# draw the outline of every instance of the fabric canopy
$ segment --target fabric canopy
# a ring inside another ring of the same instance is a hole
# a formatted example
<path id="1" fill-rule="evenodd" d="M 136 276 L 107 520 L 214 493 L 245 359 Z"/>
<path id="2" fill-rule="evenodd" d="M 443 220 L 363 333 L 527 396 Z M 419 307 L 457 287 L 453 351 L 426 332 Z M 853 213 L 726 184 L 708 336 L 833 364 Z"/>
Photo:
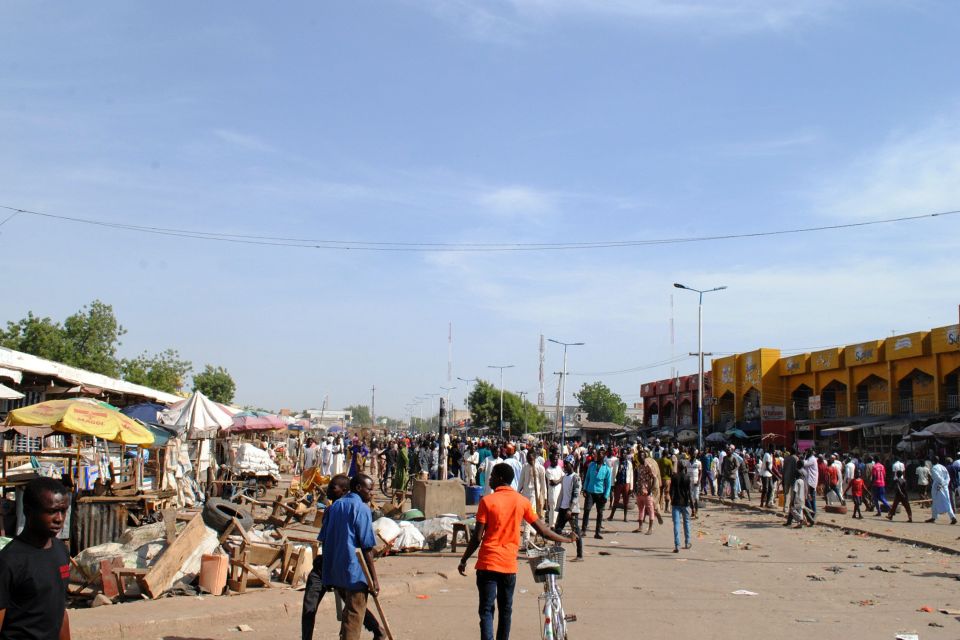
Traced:
<path id="1" fill-rule="evenodd" d="M 220 429 L 230 427 L 233 423 L 232 416 L 218 404 L 214 402 L 199 392 L 195 392 L 185 403 L 161 413 L 160 420 L 161 424 L 176 427 L 178 434 L 186 432 L 189 439 L 213 438 Z"/>
<path id="2" fill-rule="evenodd" d="M 725 442 L 727 438 L 726 435 L 720 432 L 716 432 L 711 434 L 706 437 L 706 441 L 714 443 Z"/>
<path id="3" fill-rule="evenodd" d="M 123 414 L 147 424 L 157 424 L 159 413 L 167 410 L 166 406 L 156 403 L 146 402 L 125 407 L 119 411 Z"/>
<path id="4" fill-rule="evenodd" d="M 232 425 L 222 430 L 224 434 L 253 432 L 258 431 L 265 431 L 282 429 L 286 427 L 285 423 L 279 420 L 270 420 L 277 416 L 270 416 L 238 415 L 233 418 Z"/>
<path id="5" fill-rule="evenodd" d="M 15 400 L 25 398 L 24 394 L 0 383 L 0 400 Z"/>
<path id="6" fill-rule="evenodd" d="M 50 426 L 55 431 L 80 435 L 87 435 L 97 437 L 110 441 L 133 445 L 152 445 L 155 437 L 140 423 L 103 404 L 82 399 L 48 401 L 13 410 L 8 415 L 6 424 L 16 426 Z"/>
<path id="7" fill-rule="evenodd" d="M 922 430 L 909 434 L 909 439 L 944 438 L 960 438 L 960 423 L 952 422 L 940 422 L 926 427 Z"/>

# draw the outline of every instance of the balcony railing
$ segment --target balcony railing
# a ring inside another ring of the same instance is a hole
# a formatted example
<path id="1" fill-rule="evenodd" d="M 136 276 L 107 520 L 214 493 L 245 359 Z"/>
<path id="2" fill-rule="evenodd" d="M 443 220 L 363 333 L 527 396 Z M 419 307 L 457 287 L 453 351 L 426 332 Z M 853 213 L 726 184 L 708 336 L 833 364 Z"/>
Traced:
<path id="1" fill-rule="evenodd" d="M 889 415 L 889 403 L 886 401 L 869 401 L 865 402 L 858 402 L 857 410 L 859 416 L 878 416 Z"/>
<path id="2" fill-rule="evenodd" d="M 844 418 L 848 417 L 848 408 L 844 405 L 823 405 L 821 411 L 821 418 Z"/>
<path id="3" fill-rule="evenodd" d="M 899 403 L 900 415 L 908 415 L 930 413 L 934 412 L 935 405 L 933 396 L 922 396 L 924 397 L 904 398 L 900 399 Z"/>
<path id="4" fill-rule="evenodd" d="M 945 399 L 946 405 L 946 410 L 955 410 L 960 408 L 960 395 L 952 394 L 948 394 Z"/>

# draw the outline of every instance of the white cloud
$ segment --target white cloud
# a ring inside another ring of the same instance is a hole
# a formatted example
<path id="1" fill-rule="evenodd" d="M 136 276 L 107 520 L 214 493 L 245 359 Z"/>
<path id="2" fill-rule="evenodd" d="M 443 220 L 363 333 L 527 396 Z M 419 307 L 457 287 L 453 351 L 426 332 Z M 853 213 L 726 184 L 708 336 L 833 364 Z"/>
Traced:
<path id="1" fill-rule="evenodd" d="M 228 129 L 217 129 L 213 131 L 213 135 L 222 141 L 227 143 L 250 151 L 267 152 L 272 152 L 276 150 L 273 147 L 255 136 Z"/>
<path id="2" fill-rule="evenodd" d="M 796 133 L 764 139 L 746 140 L 727 145 L 721 149 L 721 153 L 728 156 L 745 157 L 761 157 L 781 155 L 798 151 L 816 144 L 822 140 L 820 133 L 812 130 L 803 130 Z"/>
<path id="3" fill-rule="evenodd" d="M 819 209 L 832 216 L 856 219 L 903 215 L 916 215 L 941 211 L 960 209 L 960 128 L 954 120 L 942 120 L 922 130 L 894 134 L 881 146 L 864 154 L 847 169 L 836 176 L 817 195 Z"/>
<path id="4" fill-rule="evenodd" d="M 487 2 L 472 2 L 461 0 L 432 0 L 418 6 L 427 6 L 435 15 L 459 25 L 471 35 L 484 40 L 514 41 L 530 30 L 553 21 L 595 19 L 638 24 L 691 26 L 712 31 L 734 32 L 782 30 L 818 19 L 844 6 L 839 0 L 535 0 L 491 0 Z"/>
<path id="5" fill-rule="evenodd" d="M 524 216 L 539 217 L 554 211 L 555 207 L 554 198 L 548 193 L 524 186 L 512 186 L 494 189 L 480 195 L 478 199 L 480 205 L 485 209 L 495 214 L 506 216 Z"/>

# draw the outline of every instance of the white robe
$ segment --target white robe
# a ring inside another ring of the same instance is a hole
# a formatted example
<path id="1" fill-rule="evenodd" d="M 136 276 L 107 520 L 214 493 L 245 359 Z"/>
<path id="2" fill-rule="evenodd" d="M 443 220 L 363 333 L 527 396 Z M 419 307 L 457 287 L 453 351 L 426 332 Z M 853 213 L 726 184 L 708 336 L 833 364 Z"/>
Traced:
<path id="1" fill-rule="evenodd" d="M 330 443 L 324 443 L 320 449 L 320 459 L 321 475 L 326 476 L 333 476 L 334 445 Z"/>
<path id="2" fill-rule="evenodd" d="M 952 520 L 956 518 L 950 501 L 949 490 L 949 474 L 946 468 L 942 464 L 938 464 L 933 466 L 931 471 L 932 481 L 931 493 L 932 497 L 932 517 L 936 518 L 941 514 L 947 514 Z"/>

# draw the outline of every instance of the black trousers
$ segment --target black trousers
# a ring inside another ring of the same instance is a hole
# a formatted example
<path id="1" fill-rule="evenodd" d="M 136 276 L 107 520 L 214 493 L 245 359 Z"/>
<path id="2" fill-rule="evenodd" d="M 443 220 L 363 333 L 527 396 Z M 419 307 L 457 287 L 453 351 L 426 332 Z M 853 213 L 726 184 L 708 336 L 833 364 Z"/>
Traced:
<path id="1" fill-rule="evenodd" d="M 558 510 L 554 530 L 557 534 L 562 534 L 565 525 L 569 522 L 573 533 L 577 535 L 576 545 L 578 558 L 583 558 L 583 545 L 581 531 L 577 514 L 573 514 L 569 508 Z"/>
<path id="2" fill-rule="evenodd" d="M 302 640 L 312 640 L 316 615 L 319 605 L 328 589 L 323 586 L 322 577 L 322 557 L 317 557 L 314 561 L 312 569 L 308 575 L 304 595 L 301 618 L 301 632 Z M 374 638 L 380 638 L 383 633 L 375 616 L 368 610 L 364 614 L 363 626 L 374 635 Z"/>
<path id="3" fill-rule="evenodd" d="M 591 509 L 595 506 L 597 514 L 596 521 L 595 534 L 599 536 L 603 519 L 603 512 L 606 502 L 606 498 L 603 494 L 597 493 L 587 493 L 586 496 L 581 528 L 584 532 L 589 530 L 589 521 Z"/>

